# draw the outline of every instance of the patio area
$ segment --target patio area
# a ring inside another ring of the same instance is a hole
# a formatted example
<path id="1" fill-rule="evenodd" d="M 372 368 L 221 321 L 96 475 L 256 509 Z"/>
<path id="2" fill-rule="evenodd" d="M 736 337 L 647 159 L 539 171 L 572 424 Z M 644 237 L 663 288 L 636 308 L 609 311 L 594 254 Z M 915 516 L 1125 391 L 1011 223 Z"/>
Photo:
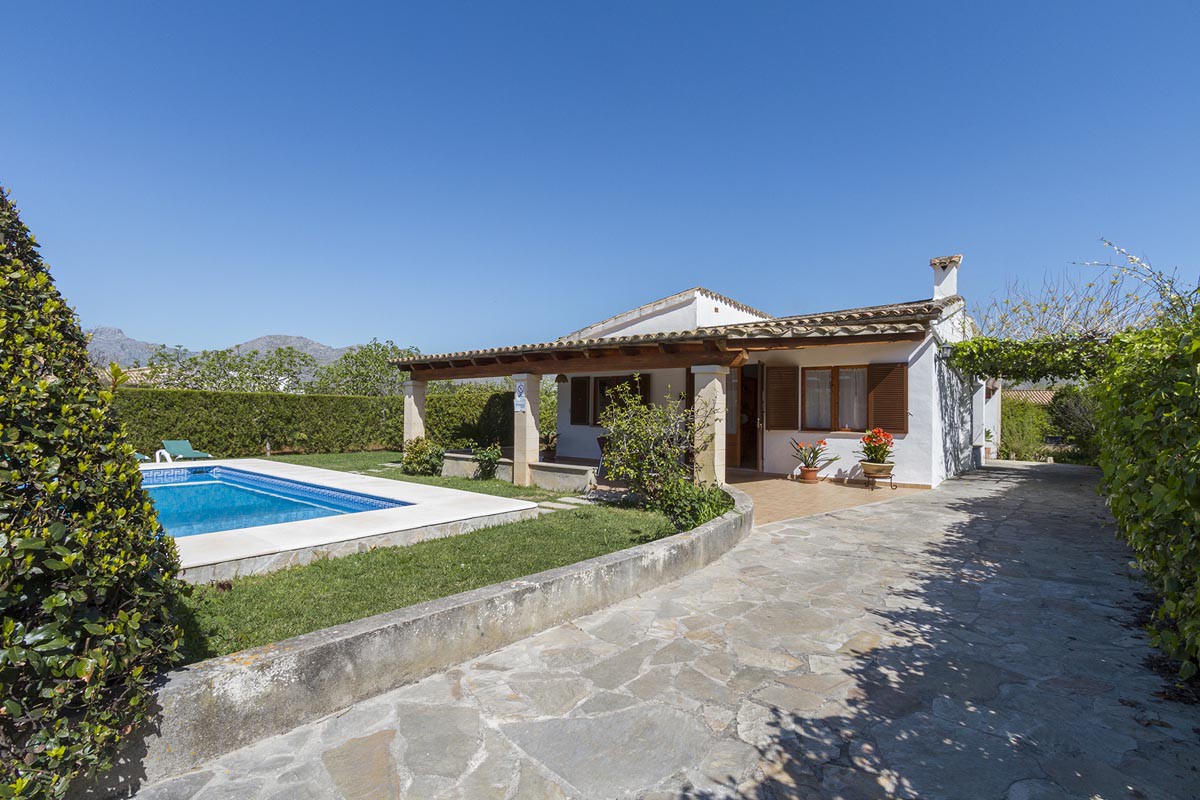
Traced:
<path id="1" fill-rule="evenodd" d="M 1138 588 L 1089 468 L 1015 465 L 983 469 L 931 491 L 912 491 L 892 504 L 763 525 L 721 560 L 680 580 L 245 749 L 139 793 L 143 800 L 300 797 L 357 800 L 404 797 L 713 800 L 892 798 L 989 798 L 996 800 L 1195 797 L 1200 709 L 1163 698 L 1164 681 L 1142 663 L 1153 651 L 1138 624 Z M 818 491 L 871 492 L 832 485 Z"/>
<path id="2" fill-rule="evenodd" d="M 926 489 L 903 487 L 892 489 L 883 483 L 873 490 L 862 484 L 823 480 L 817 484 L 802 484 L 783 475 L 730 469 L 726 480 L 752 497 L 755 505 L 755 525 L 763 525 L 783 520 L 842 510 L 873 503 L 883 502 L 930 491 Z"/>

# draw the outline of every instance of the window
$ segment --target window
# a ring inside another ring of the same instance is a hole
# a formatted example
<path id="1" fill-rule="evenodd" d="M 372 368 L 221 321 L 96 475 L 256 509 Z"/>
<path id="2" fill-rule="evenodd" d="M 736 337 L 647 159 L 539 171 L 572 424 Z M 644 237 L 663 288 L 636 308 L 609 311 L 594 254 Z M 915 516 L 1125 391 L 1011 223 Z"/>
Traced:
<path id="1" fill-rule="evenodd" d="M 907 363 L 888 363 L 855 366 L 803 368 L 803 406 L 802 429 L 816 431 L 861 431 L 878 426 L 891 433 L 907 433 Z"/>
<path id="2" fill-rule="evenodd" d="M 868 414 L 867 381 L 867 367 L 850 367 L 837 369 L 838 381 L 838 407 L 837 412 L 838 428 L 846 430 L 866 431 Z"/>
<path id="3" fill-rule="evenodd" d="M 596 426 L 600 425 L 601 416 L 609 403 L 609 392 L 617 386 L 626 383 L 633 384 L 643 403 L 650 404 L 650 375 L 624 375 L 622 376 L 599 376 L 591 378 L 592 384 L 591 398 L 592 402 L 592 410 L 591 425 Z"/>
<path id="4" fill-rule="evenodd" d="M 583 376 L 571 377 L 570 388 L 570 425 L 576 425 L 585 426 L 590 424 L 590 378 Z"/>
<path id="5" fill-rule="evenodd" d="M 832 413 L 832 368 L 804 368 L 804 407 L 803 428 L 809 430 L 833 430 Z"/>

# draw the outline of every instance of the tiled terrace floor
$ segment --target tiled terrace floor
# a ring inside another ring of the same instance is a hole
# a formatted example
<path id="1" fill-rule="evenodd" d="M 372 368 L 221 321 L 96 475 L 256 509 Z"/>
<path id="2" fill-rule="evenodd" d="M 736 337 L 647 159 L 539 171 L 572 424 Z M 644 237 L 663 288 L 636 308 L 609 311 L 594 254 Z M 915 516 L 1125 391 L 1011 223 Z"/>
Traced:
<path id="1" fill-rule="evenodd" d="M 842 510 L 862 505 L 896 499 L 929 490 L 910 488 L 890 489 L 884 481 L 874 491 L 861 484 L 847 484 L 825 480 L 817 484 L 803 484 L 780 475 L 730 470 L 727 476 L 728 481 L 752 497 L 755 505 L 755 524 L 762 525 L 783 520 Z"/>
<path id="2" fill-rule="evenodd" d="M 143 789 L 143 800 L 304 800 L 628 798 L 859 800 L 870 798 L 976 800 L 1183 800 L 1200 795 L 1200 709 L 1160 698 L 1163 681 L 1142 664 L 1152 649 L 1135 623 L 1137 588 L 1089 469 L 1060 466 L 994 467 L 882 504 L 762 525 L 728 555 L 680 580 L 219 759 L 186 776 Z"/>

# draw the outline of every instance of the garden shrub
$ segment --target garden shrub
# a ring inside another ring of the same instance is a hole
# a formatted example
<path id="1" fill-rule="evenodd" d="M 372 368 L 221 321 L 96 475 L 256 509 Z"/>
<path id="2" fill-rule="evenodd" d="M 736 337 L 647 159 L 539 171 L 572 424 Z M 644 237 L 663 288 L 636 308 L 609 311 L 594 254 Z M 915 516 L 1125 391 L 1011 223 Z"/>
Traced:
<path id="1" fill-rule="evenodd" d="M 149 713 L 152 678 L 176 661 L 180 632 L 169 612 L 181 591 L 174 541 L 161 533 L 151 502 L 143 490 L 134 452 L 110 408 L 114 394 L 98 385 L 77 318 L 61 297 L 6 192 L 0 187 L 0 353 L 3 389 L 0 393 L 0 797 L 63 797 L 73 779 L 109 768 L 118 745 Z"/>
<path id="2" fill-rule="evenodd" d="M 1133 550 L 1148 581 L 1163 598 L 1151 630 L 1154 643 L 1182 662 L 1180 675 L 1185 679 L 1195 674 L 1200 660 L 1200 381 L 1200 312 L 1193 309 L 1191 319 L 1119 336 L 1114 345 L 1113 368 L 1098 381 L 1100 462 L 1103 473 L 1102 486 L 1121 532 Z"/>
<path id="3" fill-rule="evenodd" d="M 665 515 L 678 531 L 690 530 L 720 516 L 733 508 L 734 503 L 732 497 L 718 486 L 708 485 L 698 485 L 687 479 L 677 479 L 663 486 L 654 499 L 651 507 Z"/>
<path id="4" fill-rule="evenodd" d="M 116 393 L 114 409 L 127 429 L 130 442 L 143 454 L 152 455 L 164 439 L 189 439 L 195 447 L 220 457 L 262 456 L 269 441 L 272 453 L 305 452 L 340 452 L 400 448 L 403 436 L 403 398 L 228 392 L 169 389 L 123 388 Z"/>
<path id="5" fill-rule="evenodd" d="M 697 486 L 692 479 L 692 469 L 689 459 L 694 450 L 697 430 L 706 426 L 709 412 L 704 408 L 686 409 L 680 399 L 669 399 L 663 403 L 646 404 L 635 383 L 623 383 L 610 390 L 610 402 L 603 413 L 601 423 L 608 432 L 603 458 L 606 471 L 610 476 L 626 483 L 632 493 L 647 507 L 661 512 L 668 517 L 678 530 L 689 530 L 720 515 L 733 507 L 732 498 L 717 486 Z"/>
<path id="6" fill-rule="evenodd" d="M 401 462 L 403 472 L 414 475 L 441 475 L 445 451 L 433 441 L 424 437 L 417 437 L 405 443 Z"/>
<path id="7" fill-rule="evenodd" d="M 662 404 L 645 403 L 635 383 L 622 383 L 609 390 L 609 402 L 601 416 L 600 425 L 607 430 L 603 460 L 605 473 L 627 485 L 631 492 L 651 506 L 662 489 L 692 475 L 687 460 L 694 446 L 695 417 L 677 398 Z"/>
<path id="8" fill-rule="evenodd" d="M 1002 398 L 1001 409 L 1001 437 L 999 451 L 1001 458 L 1019 460 L 1036 461 L 1044 457 L 1046 451 L 1045 438 L 1050 429 L 1049 417 L 1045 408 L 1036 404 L 1022 400 Z"/>
<path id="9" fill-rule="evenodd" d="M 478 447 L 474 449 L 473 454 L 476 464 L 476 472 L 474 478 L 482 480 L 494 479 L 502 456 L 502 451 L 499 445 L 495 444 L 487 447 Z"/>
<path id="10" fill-rule="evenodd" d="M 1049 421 L 1053 432 L 1059 434 L 1072 449 L 1069 453 L 1055 453 L 1056 461 L 1070 460 L 1079 463 L 1095 463 L 1099 448 L 1097 433 L 1098 398 L 1095 388 L 1084 385 L 1067 385 L 1057 389 L 1048 408 Z"/>

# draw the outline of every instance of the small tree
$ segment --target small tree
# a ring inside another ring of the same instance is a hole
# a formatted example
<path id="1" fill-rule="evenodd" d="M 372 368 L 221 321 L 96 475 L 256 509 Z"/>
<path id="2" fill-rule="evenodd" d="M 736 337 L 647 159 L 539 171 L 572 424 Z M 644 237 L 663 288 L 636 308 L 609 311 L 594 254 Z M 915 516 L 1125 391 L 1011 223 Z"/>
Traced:
<path id="1" fill-rule="evenodd" d="M 190 353 L 179 348 L 161 348 L 152 355 L 147 364 L 145 383 L 154 387 L 216 391 L 255 392 L 299 392 L 304 388 L 307 379 L 317 368 L 317 362 L 312 356 L 289 346 L 265 353 L 255 350 L 243 352 L 239 349 L 217 350 Z"/>
<path id="2" fill-rule="evenodd" d="M 712 410 L 702 405 L 687 409 L 680 398 L 666 398 L 663 404 L 645 403 L 634 379 L 633 383 L 620 384 L 609 391 L 609 403 L 601 416 L 601 424 L 608 430 L 603 458 L 609 476 L 626 483 L 631 491 L 649 507 L 665 514 L 679 530 L 691 529 L 715 517 L 732 507 L 732 498 L 717 486 L 698 486 L 693 483 L 691 459 L 697 446 L 706 447 L 712 442 L 697 433 L 711 429 Z"/>
<path id="3" fill-rule="evenodd" d="M 370 343 L 356 348 L 344 354 L 335 361 L 318 369 L 309 388 L 309 393 L 373 396 L 391 396 L 402 394 L 402 384 L 409 374 L 399 370 L 392 362 L 397 359 L 416 355 L 420 352 L 415 348 L 401 348 L 389 339 L 383 343 L 373 338 Z"/>
<path id="4" fill-rule="evenodd" d="M 139 469 L 121 427 L 110 412 L 111 392 L 100 388 L 87 356 L 86 341 L 75 316 L 60 295 L 6 192 L 0 187 L 0 433 L 0 797 L 62 797 L 74 777 L 107 768 L 122 737 L 146 717 L 152 676 L 175 660 L 180 631 L 168 612 L 181 587 L 174 542 L 160 531 L 151 501 L 141 487 Z"/>

